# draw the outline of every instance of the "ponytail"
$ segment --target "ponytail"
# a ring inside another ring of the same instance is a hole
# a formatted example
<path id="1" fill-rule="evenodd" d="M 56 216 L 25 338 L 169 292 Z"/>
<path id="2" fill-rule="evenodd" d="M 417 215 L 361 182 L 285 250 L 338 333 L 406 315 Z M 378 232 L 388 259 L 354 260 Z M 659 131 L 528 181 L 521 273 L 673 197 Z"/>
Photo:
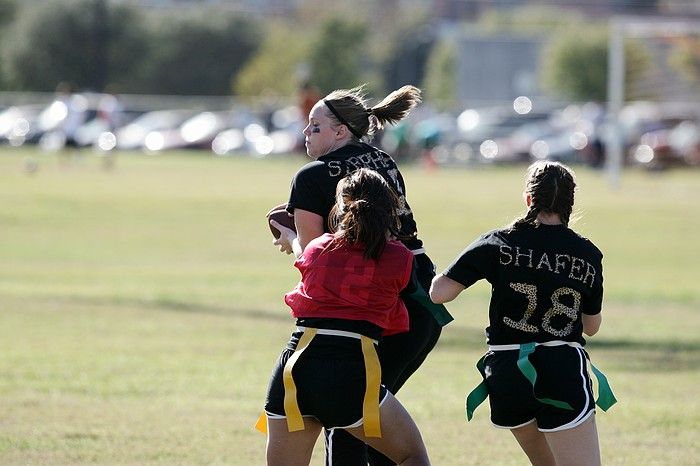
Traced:
<path id="1" fill-rule="evenodd" d="M 408 116 L 411 110 L 421 102 L 421 90 L 415 86 L 407 85 L 390 93 L 379 103 L 371 108 L 367 106 L 365 98 L 365 84 L 351 89 L 344 89 L 336 90 L 327 95 L 323 100 L 328 109 L 328 116 L 339 124 L 345 125 L 357 140 L 365 139 L 370 140 L 376 132 L 384 128 L 385 124 L 395 124 Z"/>
<path id="2" fill-rule="evenodd" d="M 336 238 L 340 241 L 352 245 L 362 245 L 364 249 L 364 258 L 378 260 L 383 252 L 389 237 L 395 237 L 399 234 L 400 224 L 398 211 L 399 201 L 397 196 L 384 179 L 377 172 L 363 168 L 344 178 L 338 183 L 336 195 L 336 203 L 331 211 L 330 217 L 336 230 Z"/>
<path id="3" fill-rule="evenodd" d="M 371 114 L 376 118 L 375 127 L 378 130 L 382 129 L 386 123 L 393 124 L 407 117 L 411 110 L 421 102 L 421 90 L 414 86 L 406 85 L 394 91 L 387 96 L 379 103 L 370 109 Z"/>

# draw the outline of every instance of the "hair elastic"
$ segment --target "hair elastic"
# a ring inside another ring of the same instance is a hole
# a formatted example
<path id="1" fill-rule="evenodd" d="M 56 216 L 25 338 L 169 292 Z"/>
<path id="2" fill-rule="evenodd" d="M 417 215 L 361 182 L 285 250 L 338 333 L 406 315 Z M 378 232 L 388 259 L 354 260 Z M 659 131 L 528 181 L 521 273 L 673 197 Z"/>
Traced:
<path id="1" fill-rule="evenodd" d="M 339 122 L 347 127 L 351 133 L 359 139 L 361 139 L 363 136 L 352 127 L 336 110 L 332 105 L 329 100 L 323 98 L 323 101 L 333 114 L 339 121 Z"/>

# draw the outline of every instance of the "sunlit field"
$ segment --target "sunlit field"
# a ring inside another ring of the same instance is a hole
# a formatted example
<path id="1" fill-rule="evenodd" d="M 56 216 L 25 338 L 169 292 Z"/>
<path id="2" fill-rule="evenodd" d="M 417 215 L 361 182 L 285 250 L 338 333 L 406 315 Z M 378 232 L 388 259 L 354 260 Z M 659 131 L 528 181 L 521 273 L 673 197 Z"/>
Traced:
<path id="1" fill-rule="evenodd" d="M 299 279 L 290 258 L 273 248 L 264 215 L 269 208 L 286 200 L 291 176 L 305 160 L 300 155 L 261 160 L 240 156 L 214 159 L 209 153 L 118 154 L 111 169 L 91 152 L 59 156 L 24 150 L 0 149 L 0 465 L 74 465 L 95 464 L 182 465 L 263 465 L 265 438 L 252 427 L 263 405 L 268 376 L 294 324 L 281 298 Z M 579 185 L 575 228 L 595 242 L 604 253 L 605 303 L 603 329 L 586 346 L 595 364 L 606 373 L 620 403 L 597 417 L 604 465 L 689 465 L 698 463 L 700 342 L 700 170 L 677 170 L 660 173 L 626 171 L 617 190 L 611 189 L 604 173 L 576 166 Z M 480 283 L 448 307 L 457 320 L 446 327 L 435 351 L 397 395 L 417 420 L 435 465 L 516 465 L 528 463 L 509 433 L 491 427 L 487 403 L 466 423 L 463 398 L 480 380 L 474 364 L 485 349 L 483 333 L 487 318 L 488 287 Z M 409 198 L 429 254 L 440 270 L 482 231 L 504 225 L 523 211 L 524 166 L 437 170 L 404 166 Z M 319 447 L 311 464 L 324 464 Z"/>

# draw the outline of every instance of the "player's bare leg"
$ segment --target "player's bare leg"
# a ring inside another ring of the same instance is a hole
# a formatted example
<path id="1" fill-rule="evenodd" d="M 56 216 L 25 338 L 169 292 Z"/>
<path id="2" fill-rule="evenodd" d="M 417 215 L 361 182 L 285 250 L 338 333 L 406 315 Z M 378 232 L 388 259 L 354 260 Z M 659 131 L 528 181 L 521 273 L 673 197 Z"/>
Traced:
<path id="1" fill-rule="evenodd" d="M 304 417 L 305 429 L 300 431 L 289 432 L 286 419 L 268 419 L 267 424 L 268 433 L 266 454 L 268 466 L 308 466 L 310 462 L 315 443 L 320 433 L 322 426 L 319 422 L 310 418 Z"/>
<path id="2" fill-rule="evenodd" d="M 425 446 L 418 428 L 408 412 L 391 393 L 387 393 L 387 397 L 380 407 L 380 413 L 382 438 L 365 437 L 363 426 L 346 430 L 398 464 L 406 466 L 429 466 L 430 464 Z"/>
<path id="3" fill-rule="evenodd" d="M 529 459 L 532 465 L 537 466 L 557 466 L 556 460 L 544 434 L 538 430 L 537 423 L 534 421 L 524 426 L 512 429 L 510 430 Z"/>
<path id="4" fill-rule="evenodd" d="M 556 459 L 557 464 L 571 466 L 597 466 L 601 465 L 600 451 L 597 430 L 595 422 L 595 416 L 591 415 L 589 419 L 576 427 L 562 431 L 552 432 L 548 432 L 544 434 Z"/>

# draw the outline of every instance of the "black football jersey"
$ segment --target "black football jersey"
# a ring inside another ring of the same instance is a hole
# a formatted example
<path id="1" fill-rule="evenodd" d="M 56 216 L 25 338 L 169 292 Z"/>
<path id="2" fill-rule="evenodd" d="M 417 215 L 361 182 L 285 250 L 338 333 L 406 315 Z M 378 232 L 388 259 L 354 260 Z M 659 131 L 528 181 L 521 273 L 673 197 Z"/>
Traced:
<path id="1" fill-rule="evenodd" d="M 347 145 L 308 163 L 297 172 L 292 182 L 291 191 L 287 209 L 291 213 L 297 208 L 315 213 L 323 217 L 323 221 L 326 232 L 330 232 L 328 226 L 328 216 L 335 202 L 336 187 L 340 179 L 361 168 L 367 168 L 378 172 L 388 183 L 392 187 L 399 198 L 399 211 L 401 223 L 400 239 L 409 249 L 414 250 L 422 248 L 422 243 L 417 236 L 417 228 L 409 205 L 406 200 L 406 190 L 403 178 L 394 160 L 386 153 L 372 146 L 363 143 Z"/>
<path id="2" fill-rule="evenodd" d="M 496 345 L 561 340 L 584 344 L 581 314 L 595 315 L 601 311 L 603 290 L 602 253 L 594 244 L 563 225 L 524 225 L 515 230 L 503 229 L 486 233 L 466 248 L 443 274 L 467 287 L 484 278 L 493 286 L 489 310 L 489 326 L 486 331 L 488 344 Z"/>

